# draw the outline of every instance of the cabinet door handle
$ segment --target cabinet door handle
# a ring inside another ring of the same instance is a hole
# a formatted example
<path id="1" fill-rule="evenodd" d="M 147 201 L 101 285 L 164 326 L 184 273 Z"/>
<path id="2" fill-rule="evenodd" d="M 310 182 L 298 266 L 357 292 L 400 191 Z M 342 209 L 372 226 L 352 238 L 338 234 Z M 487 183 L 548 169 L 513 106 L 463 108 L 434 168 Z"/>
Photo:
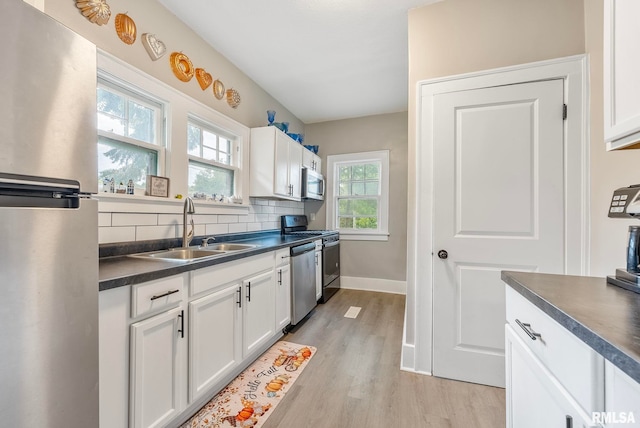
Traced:
<path id="1" fill-rule="evenodd" d="M 177 289 L 175 290 L 171 290 L 165 293 L 159 295 L 155 295 L 150 298 L 151 301 L 177 293 L 181 290 Z"/>
<path id="2" fill-rule="evenodd" d="M 184 310 L 182 310 L 180 314 L 179 313 L 178 318 L 180 318 L 181 325 L 179 331 L 178 329 L 178 333 L 180 333 L 180 337 L 183 338 L 184 338 Z"/>
<path id="3" fill-rule="evenodd" d="M 573 420 L 572 416 L 568 415 L 566 415 L 566 428 L 573 428 Z"/>
<path id="4" fill-rule="evenodd" d="M 516 319 L 515 321 L 517 325 L 519 325 L 532 340 L 536 340 L 537 338 L 541 338 L 541 334 L 536 332 L 535 331 L 531 329 L 531 325 L 528 323 L 522 323 L 520 320 Z"/>
<path id="5" fill-rule="evenodd" d="M 315 265 L 318 266 L 319 262 L 319 255 L 317 252 L 315 255 Z"/>
<path id="6" fill-rule="evenodd" d="M 247 284 L 247 299 L 250 303 L 251 299 L 251 284 L 250 280 Z"/>
<path id="7" fill-rule="evenodd" d="M 241 287 L 238 287 L 237 291 L 238 297 L 236 304 L 237 303 L 240 309 L 242 307 L 241 300 Z"/>
<path id="8" fill-rule="evenodd" d="M 282 285 L 282 271 L 280 268 L 278 271 L 278 284 L 281 285 Z"/>

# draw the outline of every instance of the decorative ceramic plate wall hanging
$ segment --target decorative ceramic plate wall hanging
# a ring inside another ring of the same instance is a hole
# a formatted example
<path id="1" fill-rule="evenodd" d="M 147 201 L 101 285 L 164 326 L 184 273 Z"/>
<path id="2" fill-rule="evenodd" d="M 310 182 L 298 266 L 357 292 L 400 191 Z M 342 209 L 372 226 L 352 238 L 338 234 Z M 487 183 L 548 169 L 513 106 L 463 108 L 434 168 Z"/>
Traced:
<path id="1" fill-rule="evenodd" d="M 219 80 L 215 80 L 213 83 L 213 93 L 215 97 L 219 100 L 223 99 L 223 98 L 225 94 L 225 88 L 223 83 Z"/>
<path id="2" fill-rule="evenodd" d="M 230 89 L 226 91 L 227 101 L 227 102 L 231 107 L 235 109 L 240 103 L 241 102 L 240 95 L 235 89 Z"/>
<path id="3" fill-rule="evenodd" d="M 107 0 L 76 0 L 76 6 L 89 21 L 98 25 L 105 25 L 109 21 L 111 14 L 110 8 L 106 1 Z"/>
<path id="4" fill-rule="evenodd" d="M 170 56 L 170 64 L 175 76 L 180 80 L 184 82 L 188 82 L 193 78 L 194 74 L 194 70 L 193 65 L 190 59 L 184 54 L 180 52 L 173 52 Z"/>
<path id="5" fill-rule="evenodd" d="M 200 86 L 203 91 L 205 90 L 211 85 L 213 80 L 211 74 L 210 74 L 203 69 L 201 68 L 196 68 L 195 71 L 196 78 Z"/>
<path id="6" fill-rule="evenodd" d="M 135 21 L 126 14 L 117 14 L 115 18 L 115 26 L 116 32 L 119 38 L 125 43 L 131 45 L 135 42 L 137 33 Z"/>
<path id="7" fill-rule="evenodd" d="M 155 61 L 162 57 L 166 52 L 166 45 L 153 34 L 143 33 L 141 39 L 142 43 L 150 57 L 154 61 Z"/>

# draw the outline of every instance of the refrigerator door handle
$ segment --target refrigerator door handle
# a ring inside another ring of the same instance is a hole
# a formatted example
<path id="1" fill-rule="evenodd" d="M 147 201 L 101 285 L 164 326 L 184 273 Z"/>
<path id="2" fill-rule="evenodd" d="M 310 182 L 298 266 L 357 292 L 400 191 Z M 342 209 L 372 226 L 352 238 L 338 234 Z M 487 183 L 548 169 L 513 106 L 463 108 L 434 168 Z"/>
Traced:
<path id="1" fill-rule="evenodd" d="M 41 177 L 35 177 L 7 174 L 2 174 L 0 177 L 0 187 L 14 187 L 15 185 L 26 186 L 30 186 L 40 188 L 45 188 L 66 189 L 79 191 L 80 187 L 78 181 L 68 180 L 48 180 Z"/>

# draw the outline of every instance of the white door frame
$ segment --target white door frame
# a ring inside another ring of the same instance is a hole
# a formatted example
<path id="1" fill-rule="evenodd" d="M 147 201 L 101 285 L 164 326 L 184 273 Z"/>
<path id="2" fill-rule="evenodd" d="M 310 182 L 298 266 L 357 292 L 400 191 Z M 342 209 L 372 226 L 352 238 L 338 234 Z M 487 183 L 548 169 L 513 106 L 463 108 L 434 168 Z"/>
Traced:
<path id="1" fill-rule="evenodd" d="M 416 135 L 414 141 L 415 165 L 409 167 L 409 184 L 414 183 L 414 192 L 409 194 L 408 231 L 408 254 L 407 295 L 401 369 L 426 374 L 432 373 L 433 309 L 433 258 L 426 255 L 432 255 L 432 206 L 433 188 L 432 166 L 433 138 L 431 122 L 434 95 L 448 92 L 560 78 L 565 80 L 565 98 L 568 108 L 564 142 L 565 194 L 565 274 L 588 275 L 589 249 L 589 192 L 588 63 L 586 54 L 569 57 L 467 74 L 421 81 L 417 83 Z"/>

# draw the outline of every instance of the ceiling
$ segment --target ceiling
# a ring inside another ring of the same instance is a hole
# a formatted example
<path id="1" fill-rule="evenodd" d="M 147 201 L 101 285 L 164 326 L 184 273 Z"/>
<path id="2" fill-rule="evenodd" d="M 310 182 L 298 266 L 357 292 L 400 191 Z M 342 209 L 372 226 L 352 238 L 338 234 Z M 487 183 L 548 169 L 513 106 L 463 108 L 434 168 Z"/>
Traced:
<path id="1" fill-rule="evenodd" d="M 302 121 L 309 123 L 403 111 L 407 111 L 408 59 L 407 12 L 410 8 L 432 3 L 439 0 L 165 0 L 158 0 L 168 9 Z"/>

